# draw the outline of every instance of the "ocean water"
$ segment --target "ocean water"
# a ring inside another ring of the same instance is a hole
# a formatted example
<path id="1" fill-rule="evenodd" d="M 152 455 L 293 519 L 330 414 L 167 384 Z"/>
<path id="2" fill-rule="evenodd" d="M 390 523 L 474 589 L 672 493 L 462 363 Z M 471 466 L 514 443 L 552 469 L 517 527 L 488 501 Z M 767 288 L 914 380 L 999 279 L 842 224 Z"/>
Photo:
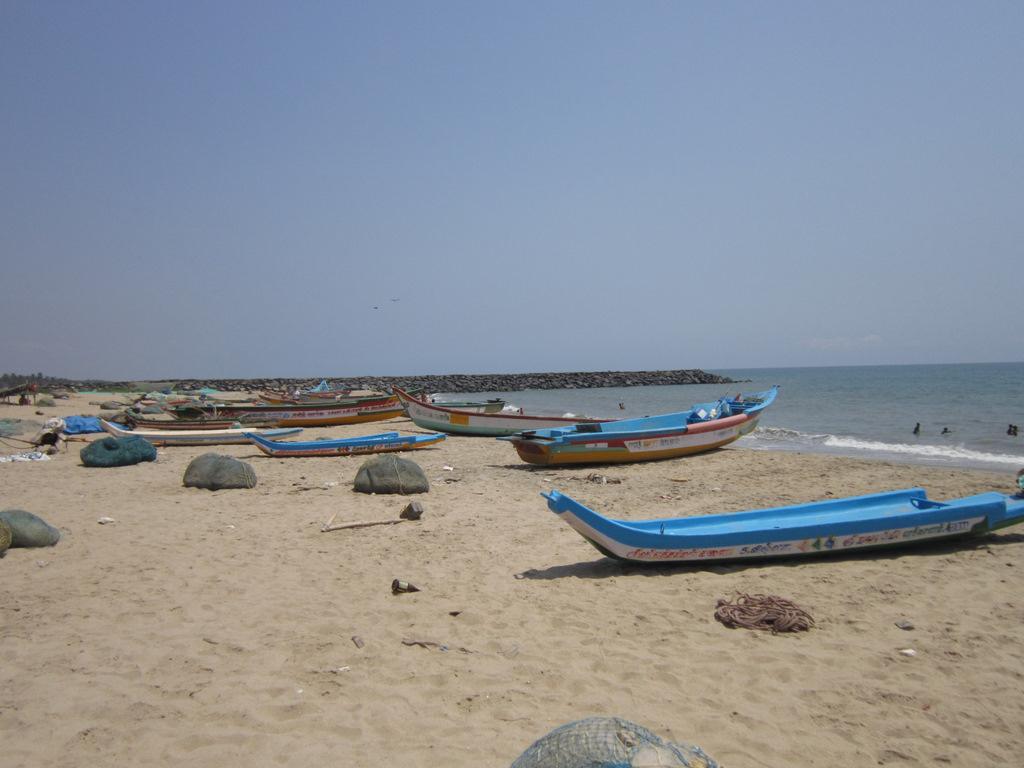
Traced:
<path id="1" fill-rule="evenodd" d="M 1015 473 L 1024 466 L 1024 431 L 1017 437 L 1007 435 L 1008 424 L 1024 425 L 1024 363 L 971 364 L 717 370 L 713 372 L 738 380 L 741 384 L 545 390 L 477 393 L 479 397 L 502 397 L 513 407 L 527 412 L 625 418 L 676 411 L 729 394 L 758 391 L 780 384 L 779 397 L 763 416 L 757 429 L 737 444 L 752 449 L 816 452 L 963 468 L 978 468 Z M 916 422 L 921 424 L 920 435 L 912 434 Z M 449 395 L 449 399 L 467 398 L 463 395 Z"/>

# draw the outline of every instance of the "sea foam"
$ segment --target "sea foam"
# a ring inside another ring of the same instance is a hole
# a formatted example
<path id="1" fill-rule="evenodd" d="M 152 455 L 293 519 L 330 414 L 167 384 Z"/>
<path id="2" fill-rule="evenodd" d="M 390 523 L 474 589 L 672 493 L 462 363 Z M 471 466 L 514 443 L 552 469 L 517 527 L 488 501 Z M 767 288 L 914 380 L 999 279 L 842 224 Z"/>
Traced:
<path id="1" fill-rule="evenodd" d="M 828 434 L 811 434 L 779 427 L 760 427 L 744 439 L 744 444 L 754 449 L 786 448 L 793 450 L 823 450 L 838 451 L 848 454 L 862 454 L 868 457 L 898 456 L 933 463 L 1019 466 L 1024 463 L 1024 456 L 986 452 L 967 448 L 961 445 L 944 445 L 895 443 Z"/>

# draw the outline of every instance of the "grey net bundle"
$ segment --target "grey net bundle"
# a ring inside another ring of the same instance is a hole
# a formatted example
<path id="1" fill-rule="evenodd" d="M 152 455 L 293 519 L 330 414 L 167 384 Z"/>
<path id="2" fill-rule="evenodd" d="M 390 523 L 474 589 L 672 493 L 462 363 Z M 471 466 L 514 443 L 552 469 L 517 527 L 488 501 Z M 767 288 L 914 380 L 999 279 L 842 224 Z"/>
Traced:
<path id="1" fill-rule="evenodd" d="M 569 723 L 553 730 L 533 744 L 512 764 L 511 768 L 717 768 L 718 764 L 697 746 L 667 742 L 645 728 L 624 719 L 611 717 L 595 717 Z"/>

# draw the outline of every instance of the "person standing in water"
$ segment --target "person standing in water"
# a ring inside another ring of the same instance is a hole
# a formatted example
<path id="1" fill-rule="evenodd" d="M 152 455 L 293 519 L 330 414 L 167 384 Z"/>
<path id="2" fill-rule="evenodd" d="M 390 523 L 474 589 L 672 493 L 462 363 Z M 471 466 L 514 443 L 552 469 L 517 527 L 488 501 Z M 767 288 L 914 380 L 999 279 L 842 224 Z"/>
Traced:
<path id="1" fill-rule="evenodd" d="M 913 434 L 915 435 L 919 435 L 920 433 L 920 429 L 921 425 L 918 421 L 913 429 Z"/>

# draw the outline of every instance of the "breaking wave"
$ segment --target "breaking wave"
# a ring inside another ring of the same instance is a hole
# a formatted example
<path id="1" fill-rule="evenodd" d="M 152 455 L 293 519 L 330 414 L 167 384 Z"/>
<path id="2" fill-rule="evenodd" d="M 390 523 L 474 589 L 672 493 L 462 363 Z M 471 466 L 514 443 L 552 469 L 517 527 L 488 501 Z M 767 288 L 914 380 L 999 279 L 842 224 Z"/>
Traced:
<path id="1" fill-rule="evenodd" d="M 760 427 L 743 439 L 745 446 L 756 449 L 769 449 L 810 450 L 876 457 L 898 457 L 930 463 L 1021 466 L 1024 462 L 1024 456 L 980 451 L 957 445 L 940 445 L 893 443 L 827 434 L 810 434 L 778 427 Z"/>
<path id="2" fill-rule="evenodd" d="M 777 427 L 757 427 L 753 433 L 744 439 L 751 441 L 755 441 L 767 444 L 774 443 L 791 443 L 813 445 L 823 444 L 831 436 L 827 434 L 818 434 L 804 433 L 794 430 Z"/>

